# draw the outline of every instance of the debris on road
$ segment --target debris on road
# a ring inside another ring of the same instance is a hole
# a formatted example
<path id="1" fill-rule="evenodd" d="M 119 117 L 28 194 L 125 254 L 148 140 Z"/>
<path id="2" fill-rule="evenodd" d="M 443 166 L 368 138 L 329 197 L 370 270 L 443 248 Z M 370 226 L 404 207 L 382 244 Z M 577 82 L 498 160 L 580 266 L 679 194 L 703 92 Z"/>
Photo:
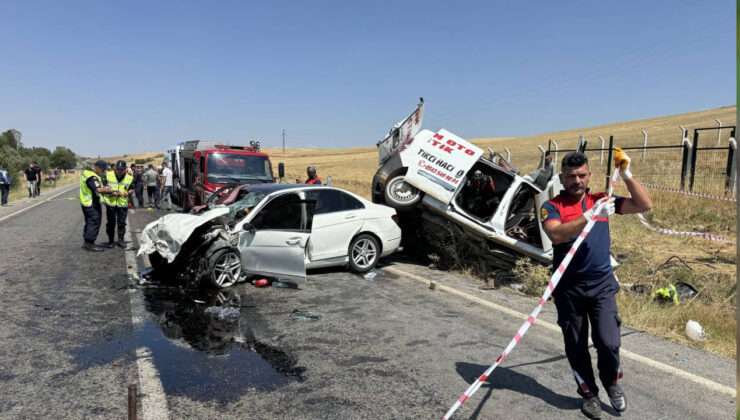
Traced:
<path id="1" fill-rule="evenodd" d="M 321 314 L 313 311 L 307 310 L 303 310 L 295 309 L 290 315 L 291 318 L 299 320 L 305 320 L 309 321 L 318 320 L 321 318 Z"/>
<path id="2" fill-rule="evenodd" d="M 374 280 L 378 273 L 374 270 L 371 270 L 363 275 L 363 277 L 367 280 Z"/>
<path id="3" fill-rule="evenodd" d="M 253 284 L 256 287 L 263 287 L 268 285 L 269 283 L 269 281 L 268 280 L 263 278 L 264 279 L 259 279 L 254 281 Z"/>
<path id="4" fill-rule="evenodd" d="M 235 323 L 239 321 L 240 314 L 240 310 L 237 308 L 214 306 L 212 306 L 205 309 L 205 313 L 217 318 L 220 320 L 228 322 Z"/>
<path id="5" fill-rule="evenodd" d="M 291 282 L 275 281 L 271 283 L 272 288 L 273 287 L 279 288 L 283 288 L 298 289 L 298 284 Z"/>

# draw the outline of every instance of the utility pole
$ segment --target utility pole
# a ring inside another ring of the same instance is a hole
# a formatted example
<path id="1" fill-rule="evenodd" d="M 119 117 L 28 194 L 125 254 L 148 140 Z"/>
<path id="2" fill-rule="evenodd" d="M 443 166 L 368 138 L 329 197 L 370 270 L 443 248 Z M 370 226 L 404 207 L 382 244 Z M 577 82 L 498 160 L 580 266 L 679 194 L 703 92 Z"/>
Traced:
<path id="1" fill-rule="evenodd" d="M 286 129 L 283 129 L 282 132 L 282 138 L 283 154 L 285 154 L 285 143 Z"/>

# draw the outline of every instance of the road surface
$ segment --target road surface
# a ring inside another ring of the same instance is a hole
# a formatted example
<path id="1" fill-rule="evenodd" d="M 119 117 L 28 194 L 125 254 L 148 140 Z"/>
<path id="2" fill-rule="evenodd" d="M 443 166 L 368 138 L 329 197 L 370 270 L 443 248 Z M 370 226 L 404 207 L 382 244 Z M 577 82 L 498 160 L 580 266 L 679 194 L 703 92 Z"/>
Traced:
<path id="1" fill-rule="evenodd" d="M 245 283 L 222 293 L 206 290 L 188 291 L 156 282 L 138 283 L 138 272 L 149 264 L 134 257 L 138 232 L 163 213 L 138 209 L 129 218 L 130 242 L 126 250 L 118 248 L 99 254 L 82 251 L 82 215 L 74 187 L 47 191 L 41 198 L 0 209 L 0 309 L 0 395 L 0 418 L 125 418 L 128 384 L 138 384 L 138 418 L 332 418 L 440 418 L 474 378 L 496 359 L 537 301 L 502 290 L 482 290 L 470 280 L 422 267 L 400 257 L 385 260 L 372 280 L 337 269 L 314 271 L 296 288 L 257 288 Z M 735 416 L 735 361 L 629 329 L 623 329 L 623 384 L 630 408 L 620 415 L 611 409 L 604 395 L 604 418 L 681 419 L 730 418 Z M 525 338 L 468 403 L 459 410 L 455 418 L 584 418 L 555 321 L 554 306 L 548 304 Z M 295 310 L 307 310 L 321 316 L 317 321 L 292 318 Z M 446 287 L 430 291 L 427 281 L 435 280 Z M 218 308 L 232 309 L 219 320 Z M 106 241 L 103 228 L 98 242 Z"/>

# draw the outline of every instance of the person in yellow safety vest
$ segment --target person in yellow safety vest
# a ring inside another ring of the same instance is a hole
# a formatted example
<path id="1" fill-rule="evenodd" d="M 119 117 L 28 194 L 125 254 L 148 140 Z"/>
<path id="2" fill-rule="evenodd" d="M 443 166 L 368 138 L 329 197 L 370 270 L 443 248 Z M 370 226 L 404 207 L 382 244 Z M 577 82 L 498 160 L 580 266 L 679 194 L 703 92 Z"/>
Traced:
<path id="1" fill-rule="evenodd" d="M 80 177 L 79 197 L 85 221 L 83 235 L 84 242 L 83 247 L 86 251 L 103 251 L 104 249 L 96 245 L 95 242 L 100 228 L 102 217 L 102 211 L 100 201 L 100 195 L 110 193 L 111 189 L 102 185 L 101 177 L 105 176 L 105 172 L 107 165 L 105 161 L 99 160 L 93 166 L 93 170 L 83 170 Z"/>
<path id="2" fill-rule="evenodd" d="M 124 236 L 126 228 L 126 221 L 128 210 L 128 203 L 129 197 L 134 193 L 133 176 L 127 173 L 127 165 L 125 161 L 118 160 L 113 170 L 106 171 L 106 176 L 104 180 L 104 184 L 111 189 L 111 193 L 102 199 L 106 208 L 106 231 L 109 240 L 108 249 L 116 246 L 125 247 Z M 115 241 L 116 226 L 118 233 L 118 242 Z"/>

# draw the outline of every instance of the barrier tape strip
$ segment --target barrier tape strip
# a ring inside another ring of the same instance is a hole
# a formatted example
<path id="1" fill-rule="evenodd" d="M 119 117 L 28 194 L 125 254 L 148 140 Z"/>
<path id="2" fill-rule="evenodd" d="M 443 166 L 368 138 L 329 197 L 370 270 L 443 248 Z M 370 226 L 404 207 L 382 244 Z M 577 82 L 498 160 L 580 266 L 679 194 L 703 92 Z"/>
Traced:
<path id="1" fill-rule="evenodd" d="M 673 188 L 666 187 L 649 183 L 641 182 L 641 186 L 642 185 L 649 188 L 667 191 L 696 197 L 716 199 L 720 200 L 733 202 L 737 202 L 737 199 L 732 197 L 722 196 L 704 193 L 701 193 Z"/>
<path id="2" fill-rule="evenodd" d="M 507 357 L 533 324 L 557 285 L 580 245 L 587 236 L 595 224 L 599 212 L 604 204 L 601 204 L 583 229 L 561 263 L 554 272 L 538 304 L 527 319 L 522 325 L 502 353 L 490 367 L 479 377 L 473 382 L 467 390 L 463 393 L 442 418 L 444 420 L 450 419 L 457 409 L 465 403 L 480 387 L 488 378 L 496 367 Z M 615 170 L 609 185 L 608 195 L 612 196 L 619 172 Z"/>
<path id="3" fill-rule="evenodd" d="M 637 213 L 637 217 L 642 224 L 644 226 L 650 230 L 655 232 L 660 233 L 671 235 L 676 235 L 694 237 L 698 237 L 702 239 L 723 243 L 734 244 L 735 242 L 720 236 L 715 235 L 707 233 L 686 231 L 677 231 L 670 229 L 660 228 L 656 228 L 650 225 L 648 221 L 645 218 L 642 213 Z"/>

